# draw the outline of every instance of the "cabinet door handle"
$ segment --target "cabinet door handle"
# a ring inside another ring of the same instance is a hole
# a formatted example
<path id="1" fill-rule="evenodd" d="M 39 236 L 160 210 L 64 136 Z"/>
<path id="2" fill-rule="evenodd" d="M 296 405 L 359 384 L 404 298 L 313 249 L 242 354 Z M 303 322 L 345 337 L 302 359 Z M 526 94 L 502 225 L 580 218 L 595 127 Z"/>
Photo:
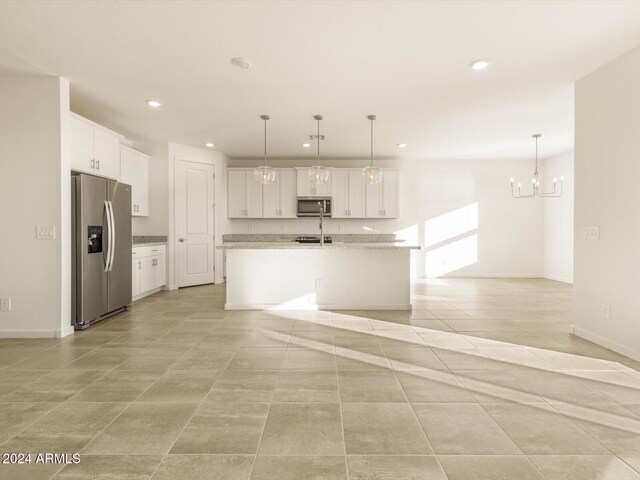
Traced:
<path id="1" fill-rule="evenodd" d="M 95 159 L 92 159 L 91 162 L 91 168 L 94 169 L 95 169 Z"/>
<path id="2" fill-rule="evenodd" d="M 100 170 L 100 161 L 98 160 L 96 160 L 96 166 L 97 170 Z"/>
<path id="3" fill-rule="evenodd" d="M 141 267 L 141 261 L 139 261 L 138 264 L 138 268 L 140 271 Z"/>

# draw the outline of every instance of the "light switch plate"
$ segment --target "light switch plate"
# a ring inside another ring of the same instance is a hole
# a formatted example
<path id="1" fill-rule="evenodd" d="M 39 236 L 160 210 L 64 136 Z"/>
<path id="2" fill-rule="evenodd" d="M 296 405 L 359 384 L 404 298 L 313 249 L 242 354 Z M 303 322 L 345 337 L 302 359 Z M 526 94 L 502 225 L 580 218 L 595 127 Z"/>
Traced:
<path id="1" fill-rule="evenodd" d="M 37 238 L 40 239 L 55 239 L 55 226 L 37 226 Z"/>
<path id="2" fill-rule="evenodd" d="M 598 240 L 599 238 L 599 227 L 597 226 L 584 226 L 583 229 L 583 238 L 587 240 Z"/>
<path id="3" fill-rule="evenodd" d="M 0 298 L 0 311 L 11 311 L 11 300 L 10 296 L 5 298 Z"/>

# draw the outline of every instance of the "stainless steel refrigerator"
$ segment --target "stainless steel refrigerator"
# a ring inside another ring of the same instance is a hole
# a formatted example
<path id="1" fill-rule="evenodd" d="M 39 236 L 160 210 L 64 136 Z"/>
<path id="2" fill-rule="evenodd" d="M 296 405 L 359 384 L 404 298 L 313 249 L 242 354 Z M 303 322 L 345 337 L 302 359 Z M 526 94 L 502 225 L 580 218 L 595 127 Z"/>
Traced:
<path id="1" fill-rule="evenodd" d="M 71 322 L 75 329 L 82 329 L 110 315 L 128 307 L 132 301 L 132 261 L 131 186 L 118 182 L 89 175 L 80 174 L 71 176 L 72 202 L 72 317 Z"/>

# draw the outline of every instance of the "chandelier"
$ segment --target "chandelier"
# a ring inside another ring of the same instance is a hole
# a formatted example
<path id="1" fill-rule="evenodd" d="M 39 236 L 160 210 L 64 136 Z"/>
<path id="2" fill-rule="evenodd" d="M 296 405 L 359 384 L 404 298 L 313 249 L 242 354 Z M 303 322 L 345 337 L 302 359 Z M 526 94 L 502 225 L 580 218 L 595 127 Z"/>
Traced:
<path id="1" fill-rule="evenodd" d="M 528 194 L 522 194 L 522 183 L 517 183 L 517 194 L 514 190 L 514 178 L 510 179 L 512 198 L 527 198 L 550 197 L 561 197 L 563 188 L 564 177 L 560 177 L 560 184 L 558 189 L 558 182 L 557 178 L 553 178 L 553 190 L 546 192 L 542 191 L 539 179 L 538 164 L 538 140 L 542 135 L 538 133 L 531 136 L 535 139 L 535 170 L 532 179 L 532 191 Z"/>
<path id="2" fill-rule="evenodd" d="M 267 165 L 267 122 L 270 118 L 269 115 L 263 115 L 265 114 L 259 116 L 264 122 L 264 164 L 255 168 L 254 171 L 254 176 L 256 180 L 263 185 L 273 183 L 275 179 L 276 175 L 275 169 L 272 167 Z"/>

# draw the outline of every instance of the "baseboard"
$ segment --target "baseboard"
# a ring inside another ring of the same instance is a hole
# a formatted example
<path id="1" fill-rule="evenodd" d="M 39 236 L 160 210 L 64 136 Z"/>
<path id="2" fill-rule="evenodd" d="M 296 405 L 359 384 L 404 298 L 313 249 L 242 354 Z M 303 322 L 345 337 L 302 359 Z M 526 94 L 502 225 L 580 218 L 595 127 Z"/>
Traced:
<path id="1" fill-rule="evenodd" d="M 547 274 L 544 274 L 544 278 L 565 283 L 572 284 L 573 284 L 573 280 L 574 279 L 565 277 Z"/>
<path id="2" fill-rule="evenodd" d="M 74 326 L 69 325 L 56 332 L 56 337 L 59 338 L 63 338 L 67 336 L 72 335 L 74 332 Z"/>
<path id="3" fill-rule="evenodd" d="M 60 338 L 69 335 L 70 333 L 67 333 L 65 328 L 63 335 L 61 330 L 44 330 L 32 331 L 28 330 L 24 331 L 0 331 L 0 338 Z M 70 327 L 72 334 L 73 332 L 73 327 Z"/>
<path id="4" fill-rule="evenodd" d="M 577 336 L 585 339 L 609 349 L 615 352 L 628 357 L 636 361 L 640 361 L 640 350 L 625 346 L 594 333 L 590 332 L 579 327 L 573 326 L 573 333 Z"/>
<path id="5" fill-rule="evenodd" d="M 367 304 L 367 306 L 351 304 L 340 305 L 334 304 L 309 305 L 305 304 L 299 305 L 261 304 L 233 304 L 225 303 L 225 310 L 254 310 L 291 311 L 298 311 L 305 310 L 309 311 L 324 310 L 412 310 L 412 304 Z"/>
<path id="6" fill-rule="evenodd" d="M 139 300 L 143 298 L 159 292 L 160 290 L 161 292 L 162 287 L 158 287 L 160 288 L 153 289 L 132 297 L 132 301 L 134 301 Z"/>

